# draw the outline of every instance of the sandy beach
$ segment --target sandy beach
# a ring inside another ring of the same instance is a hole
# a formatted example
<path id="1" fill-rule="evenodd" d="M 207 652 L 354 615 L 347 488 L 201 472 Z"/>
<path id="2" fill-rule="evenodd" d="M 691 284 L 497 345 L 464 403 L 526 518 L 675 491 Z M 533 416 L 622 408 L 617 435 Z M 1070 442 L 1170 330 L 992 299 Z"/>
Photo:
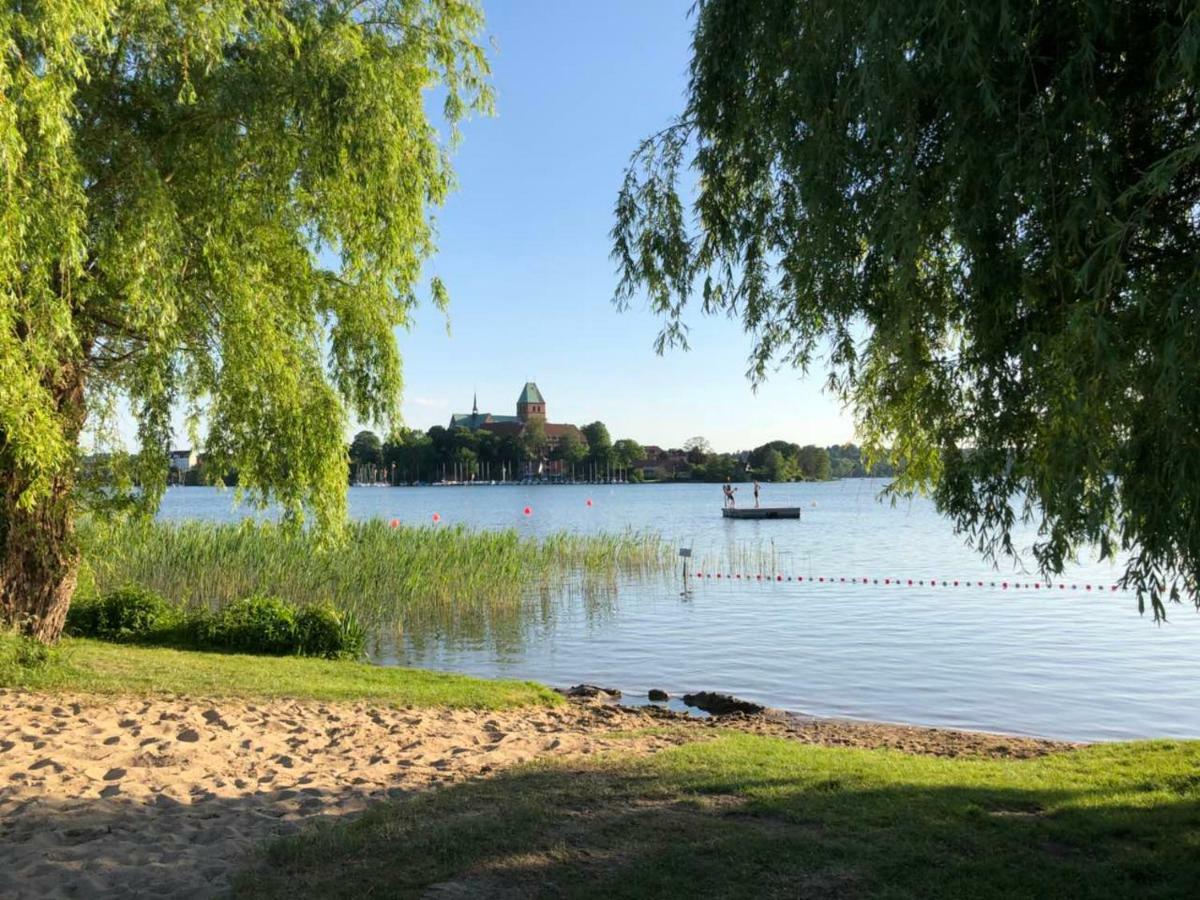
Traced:
<path id="1" fill-rule="evenodd" d="M 320 817 L 352 815 L 375 801 L 474 777 L 538 757 L 611 751 L 652 752 L 729 727 L 833 746 L 889 747 L 917 753 L 1021 757 L 1044 754 L 1068 745 L 1034 739 L 904 726 L 758 715 L 699 720 L 661 711 L 609 706 L 595 702 L 500 712 L 390 708 L 363 703 L 116 698 L 0 691 L 0 894 L 5 897 L 220 896 L 257 844 Z M 654 734 L 630 736 L 629 732 L 660 725 Z"/>

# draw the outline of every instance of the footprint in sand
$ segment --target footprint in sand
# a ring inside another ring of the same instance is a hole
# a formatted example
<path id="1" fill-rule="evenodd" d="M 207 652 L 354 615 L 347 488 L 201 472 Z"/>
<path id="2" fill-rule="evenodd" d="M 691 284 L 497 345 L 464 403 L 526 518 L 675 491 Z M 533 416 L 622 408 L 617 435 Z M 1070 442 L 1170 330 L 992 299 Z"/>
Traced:
<path id="1" fill-rule="evenodd" d="M 218 726 L 227 730 L 231 729 L 218 710 L 214 708 L 203 711 L 202 716 L 208 724 Z"/>

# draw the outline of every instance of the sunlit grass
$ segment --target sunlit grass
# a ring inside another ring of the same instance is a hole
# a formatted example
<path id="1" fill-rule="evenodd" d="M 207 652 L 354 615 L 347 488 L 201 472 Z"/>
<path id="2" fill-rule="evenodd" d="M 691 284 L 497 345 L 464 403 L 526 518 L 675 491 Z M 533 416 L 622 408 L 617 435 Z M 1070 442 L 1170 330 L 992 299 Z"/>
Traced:
<path id="1" fill-rule="evenodd" d="M 561 698 L 550 689 L 530 682 L 479 679 L 461 675 L 350 662 L 291 657 L 256 656 L 128 646 L 83 639 L 65 639 L 52 649 L 12 635 L 0 634 L 0 687 L 40 691 L 114 695 L 177 694 L 196 697 L 281 698 L 338 701 L 368 700 L 395 706 L 442 706 L 489 709 L 562 703 Z"/>

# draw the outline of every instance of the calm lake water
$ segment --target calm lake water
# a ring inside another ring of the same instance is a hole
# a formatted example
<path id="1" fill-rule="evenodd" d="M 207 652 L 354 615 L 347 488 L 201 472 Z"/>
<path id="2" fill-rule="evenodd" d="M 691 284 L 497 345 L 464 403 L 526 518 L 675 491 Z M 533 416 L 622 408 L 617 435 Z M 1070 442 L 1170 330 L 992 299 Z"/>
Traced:
<path id="1" fill-rule="evenodd" d="M 633 699 L 656 687 L 674 694 L 713 689 L 802 713 L 1023 733 L 1086 740 L 1200 735 L 1200 621 L 1190 606 L 1172 608 L 1167 625 L 1138 614 L 1134 595 L 1108 590 L 1120 572 L 1110 562 L 1079 561 L 1053 591 L 1011 588 L 1040 578 L 1008 565 L 996 571 L 965 545 L 926 500 L 890 505 L 877 499 L 884 482 L 864 479 L 818 484 L 764 485 L 763 505 L 800 505 L 802 521 L 738 521 L 721 519 L 719 485 L 355 488 L 350 491 L 350 515 L 428 525 L 436 512 L 444 525 L 462 523 L 479 528 L 514 528 L 534 536 L 559 531 L 653 531 L 694 552 L 696 567 L 753 574 L 752 562 L 772 559 L 776 574 L 792 581 L 694 579 L 691 598 L 682 598 L 679 576 L 623 582 L 598 597 L 576 589 L 550 603 L 534 603 L 519 636 L 410 635 L 390 656 L 388 662 L 490 676 L 527 678 L 561 686 L 587 681 L 619 688 Z M 232 493 L 206 488 L 169 489 L 160 514 L 165 519 L 233 520 L 246 514 L 232 508 Z M 986 583 L 984 588 L 944 585 L 955 580 Z M 741 486 L 739 504 L 752 503 L 749 486 Z M 879 584 L 849 584 L 849 578 L 879 580 Z"/>

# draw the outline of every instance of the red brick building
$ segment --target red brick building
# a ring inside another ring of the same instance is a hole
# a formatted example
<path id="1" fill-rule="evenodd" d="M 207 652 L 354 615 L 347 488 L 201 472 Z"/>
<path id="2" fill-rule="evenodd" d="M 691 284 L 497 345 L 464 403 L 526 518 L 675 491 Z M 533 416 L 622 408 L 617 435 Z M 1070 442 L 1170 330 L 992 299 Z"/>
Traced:
<path id="1" fill-rule="evenodd" d="M 560 476 L 565 473 L 562 461 L 549 459 L 563 439 L 570 435 L 585 446 L 587 442 L 581 430 L 573 424 L 548 422 L 546 416 L 547 405 L 544 397 L 535 383 L 527 382 L 517 399 L 515 416 L 480 413 L 475 400 L 471 414 L 452 414 L 449 429 L 464 428 L 472 431 L 485 430 L 497 435 L 521 438 L 536 423 L 540 424 L 546 439 L 542 460 L 534 462 L 529 474 Z"/>

